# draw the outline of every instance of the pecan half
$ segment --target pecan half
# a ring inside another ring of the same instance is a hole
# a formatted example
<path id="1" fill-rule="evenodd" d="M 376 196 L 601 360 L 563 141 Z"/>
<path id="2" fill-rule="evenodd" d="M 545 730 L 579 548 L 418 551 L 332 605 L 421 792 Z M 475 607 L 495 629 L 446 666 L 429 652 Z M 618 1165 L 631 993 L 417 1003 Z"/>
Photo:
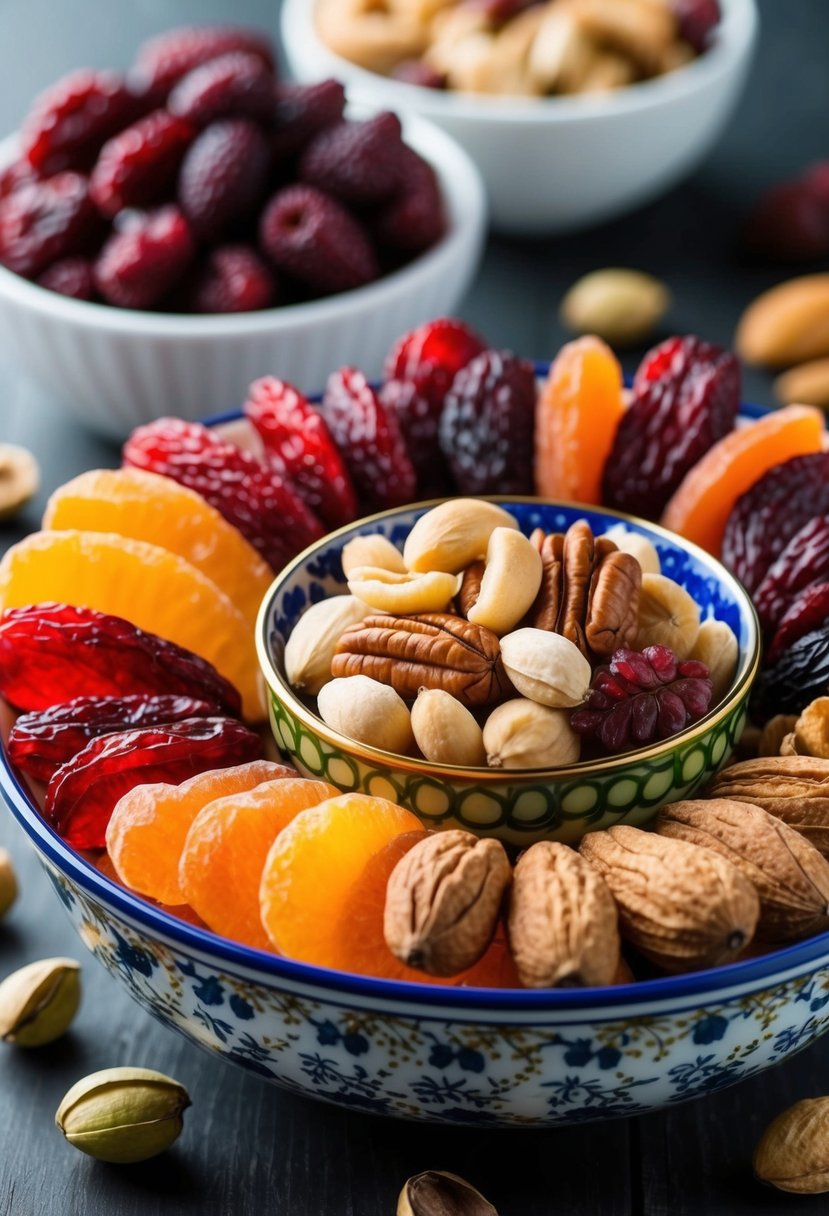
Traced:
<path id="1" fill-rule="evenodd" d="M 466 619 L 470 610 L 477 603 L 485 567 L 484 561 L 476 561 L 466 568 L 463 574 L 460 588 L 457 595 L 456 600 L 459 614 Z"/>
<path id="2" fill-rule="evenodd" d="M 540 529 L 536 529 L 530 539 L 536 546 L 541 556 L 543 569 L 541 586 L 535 601 L 530 611 L 529 624 L 533 627 L 555 632 L 562 600 L 563 584 L 563 556 L 564 534 L 546 534 Z"/>
<path id="3" fill-rule="evenodd" d="M 595 569 L 589 591 L 586 616 L 585 633 L 588 646 L 595 655 L 606 657 L 611 655 L 616 649 L 634 643 L 638 629 L 638 606 L 642 582 L 642 573 L 638 561 L 630 554 L 616 550 L 608 554 Z"/>
<path id="4" fill-rule="evenodd" d="M 332 676 L 340 677 L 363 674 L 389 685 L 403 698 L 414 699 L 421 688 L 444 689 L 468 707 L 495 704 L 515 694 L 503 666 L 499 641 L 494 632 L 444 612 L 399 618 L 383 615 L 371 615 L 342 635 L 332 662 Z"/>

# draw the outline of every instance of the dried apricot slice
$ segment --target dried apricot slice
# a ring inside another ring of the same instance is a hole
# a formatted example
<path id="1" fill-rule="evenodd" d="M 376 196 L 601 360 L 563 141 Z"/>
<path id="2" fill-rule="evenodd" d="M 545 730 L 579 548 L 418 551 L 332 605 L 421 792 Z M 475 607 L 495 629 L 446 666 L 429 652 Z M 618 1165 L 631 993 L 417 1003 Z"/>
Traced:
<path id="1" fill-rule="evenodd" d="M 187 901 L 214 932 L 247 945 L 264 950 L 273 950 L 272 945 L 262 926 L 259 902 L 259 888 L 263 869 L 270 849 L 279 833 L 302 811 L 336 795 L 337 790 L 325 782 L 294 777 L 265 782 L 246 792 L 236 793 L 211 802 L 200 810 L 188 831 L 179 862 L 179 883 Z"/>
<path id="2" fill-rule="evenodd" d="M 795 456 L 817 452 L 822 448 L 824 416 L 819 410 L 807 406 L 790 405 L 732 432 L 716 443 L 686 476 L 666 506 L 661 521 L 664 526 L 701 545 L 715 556 L 719 556 L 726 524 L 737 499 L 772 467 Z"/>
<path id="3" fill-rule="evenodd" d="M 107 849 L 120 880 L 131 889 L 149 896 L 166 905 L 179 905 L 187 901 L 178 879 L 179 860 L 190 825 L 203 807 L 214 800 L 252 789 L 260 784 L 280 778 L 296 776 L 293 771 L 279 764 L 264 760 L 257 760 L 246 764 L 201 773 L 177 785 L 160 783 L 137 786 L 120 798 L 113 811 L 106 832 Z"/>
<path id="4" fill-rule="evenodd" d="M 608 346 L 596 336 L 586 336 L 563 346 L 551 367 L 537 405 L 535 436 L 535 488 L 540 496 L 600 505 L 603 470 L 624 410 L 622 371 L 618 361 Z"/>

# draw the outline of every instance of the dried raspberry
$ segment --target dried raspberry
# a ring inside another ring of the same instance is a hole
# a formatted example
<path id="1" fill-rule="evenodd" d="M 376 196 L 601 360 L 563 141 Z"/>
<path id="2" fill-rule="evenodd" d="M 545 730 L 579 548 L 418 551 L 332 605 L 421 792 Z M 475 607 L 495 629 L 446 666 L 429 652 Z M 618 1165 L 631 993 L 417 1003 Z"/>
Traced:
<path id="1" fill-rule="evenodd" d="M 207 661 L 186 649 L 140 629 L 122 618 L 90 609 L 51 603 L 7 610 L 0 619 L 0 696 L 22 711 L 40 711 L 67 699 L 142 694 L 172 694 L 213 701 L 233 716 L 241 714 L 241 699 L 237 690 Z"/>
<path id="2" fill-rule="evenodd" d="M 96 287 L 107 302 L 125 308 L 146 309 L 156 305 L 184 274 L 196 250 L 188 223 L 177 207 L 170 205 L 151 213 L 125 230 L 112 235 L 102 249 L 94 267 Z"/>
<path id="3" fill-rule="evenodd" d="M 126 730 L 168 724 L 186 719 L 222 715 L 221 707 L 214 702 L 169 694 L 154 695 L 133 694 L 123 697 L 80 697 L 52 706 L 45 710 L 20 715 L 11 730 L 8 741 L 8 754 L 20 771 L 47 783 L 56 768 L 70 760 L 93 738 Z"/>
<path id="4" fill-rule="evenodd" d="M 766 663 L 773 664 L 796 641 L 806 634 L 820 628 L 829 620 L 829 581 L 809 585 L 793 597 L 781 619 L 766 655 Z"/>
<path id="5" fill-rule="evenodd" d="M 442 90 L 447 87 L 447 79 L 445 75 L 437 71 L 422 59 L 410 59 L 397 64 L 391 72 L 392 78 L 414 86 Z"/>
<path id="6" fill-rule="evenodd" d="M 172 86 L 185 75 L 202 64 L 231 52 L 242 52 L 258 57 L 272 72 L 274 68 L 273 52 L 269 40 L 253 30 L 241 27 L 204 25 L 183 27 L 167 31 L 144 42 L 139 48 L 135 62 L 128 75 L 128 83 L 134 92 L 143 96 L 150 95 L 160 105 Z"/>
<path id="7" fill-rule="evenodd" d="M 624 648 L 614 652 L 610 664 L 596 668 L 584 707 L 571 714 L 571 725 L 578 734 L 595 738 L 608 753 L 622 752 L 673 736 L 704 716 L 710 705 L 713 687 L 705 664 L 693 661 L 680 662 L 669 648 L 656 645 L 639 652 Z"/>
<path id="8" fill-rule="evenodd" d="M 753 594 L 771 566 L 797 532 L 817 515 L 829 514 L 829 451 L 794 458 L 774 467 L 737 500 L 726 525 L 722 548 L 722 560 Z"/>
<path id="9" fill-rule="evenodd" d="M 44 288 L 75 299 L 90 301 L 95 297 L 95 286 L 92 262 L 88 258 L 77 256 L 63 259 L 54 263 L 37 278 L 37 283 Z"/>
<path id="10" fill-rule="evenodd" d="M 691 45 L 699 55 L 708 47 L 712 32 L 721 20 L 721 12 L 718 0 L 670 0 L 678 21 L 680 37 Z"/>
<path id="11" fill-rule="evenodd" d="M 438 430 L 443 401 L 436 409 L 428 399 L 420 394 L 412 382 L 393 379 L 385 383 L 380 392 L 380 399 L 384 407 L 395 415 L 409 455 L 417 475 L 417 494 L 422 498 L 444 496 L 452 493 L 452 477 L 439 445 Z"/>
<path id="12" fill-rule="evenodd" d="M 277 293 L 275 276 L 252 247 L 244 245 L 226 245 L 215 248 L 209 252 L 188 289 L 185 299 L 185 310 L 200 313 L 228 313 L 249 311 L 267 308 L 275 303 Z"/>
<path id="13" fill-rule="evenodd" d="M 759 721 L 765 721 L 777 714 L 799 714 L 810 702 L 818 697 L 829 695 L 829 624 L 823 626 L 800 637 L 778 655 L 774 663 L 761 671 L 753 687 L 751 702 L 752 715 Z"/>
<path id="14" fill-rule="evenodd" d="M 419 393 L 437 410 L 441 409 L 447 392 L 457 372 L 486 350 L 486 344 L 465 322 L 452 318 L 440 318 L 426 323 L 403 335 L 397 342 L 387 356 L 384 369 L 387 380 L 396 379 L 411 382 Z"/>
<path id="15" fill-rule="evenodd" d="M 319 520 L 274 467 L 220 438 L 207 427 L 175 418 L 163 418 L 133 431 L 123 449 L 124 464 L 164 475 L 198 492 L 249 540 L 277 572 L 294 556 L 322 536 L 324 530 Z"/>
<path id="16" fill-rule="evenodd" d="M 91 175 L 90 194 L 99 211 L 109 219 L 126 207 L 141 208 L 162 202 L 169 194 L 185 153 L 195 134 L 194 126 L 162 110 L 156 110 L 137 121 L 104 144 Z"/>
<path id="17" fill-rule="evenodd" d="M 793 596 L 812 584 L 829 579 L 829 515 L 821 515 L 812 519 L 793 536 L 768 570 L 753 597 L 762 628 L 767 634 L 780 624 Z"/>
<path id="18" fill-rule="evenodd" d="M 39 176 L 28 161 L 24 159 L 16 161 L 9 165 L 0 172 L 0 202 L 23 186 L 39 180 Z"/>
<path id="19" fill-rule="evenodd" d="M 322 412 L 334 441 L 339 448 L 361 500 L 367 507 L 378 510 L 397 506 L 412 501 L 416 487 L 416 477 L 394 414 L 385 408 L 363 374 L 355 369 L 346 367 L 332 374 L 328 379 L 322 405 Z"/>
<path id="20" fill-rule="evenodd" d="M 477 356 L 456 374 L 446 398 L 439 426 L 440 445 L 460 491 L 465 494 L 531 494 L 533 486 L 533 444 L 536 389 L 533 365 L 505 351 L 488 350 Z"/>
<path id="21" fill-rule="evenodd" d="M 305 501 L 330 528 L 336 528 L 355 520 L 357 513 L 357 498 L 346 467 L 321 414 L 292 386 L 273 377 L 256 380 L 249 388 L 244 411 L 260 435 L 267 451 L 285 468 L 287 476 Z"/>
<path id="22" fill-rule="evenodd" d="M 79 849 L 105 848 L 105 831 L 116 802 L 135 785 L 162 782 L 176 784 L 200 772 L 249 762 L 263 756 L 260 736 L 233 719 L 223 717 L 190 718 L 163 726 L 122 731 L 93 739 L 69 761 L 55 771 L 47 787 L 44 816 L 69 845 Z"/>
<path id="23" fill-rule="evenodd" d="M 21 186 L 0 203 L 0 263 L 16 273 L 28 277 L 35 277 L 57 260 L 83 251 L 96 234 L 98 219 L 89 197 L 87 179 L 75 173 L 65 172 L 48 179 Z"/>
<path id="24" fill-rule="evenodd" d="M 179 81 L 168 98 L 167 107 L 169 112 L 186 121 L 202 127 L 220 118 L 239 116 L 271 122 L 275 101 L 275 88 L 272 72 L 260 57 L 241 52 L 232 52 L 209 61 L 194 69 Z"/>
<path id="25" fill-rule="evenodd" d="M 409 255 L 420 253 L 438 242 L 446 231 L 446 218 L 437 176 L 431 166 L 413 150 L 404 145 L 400 154 L 399 188 L 396 196 L 382 208 L 373 221 L 371 230 L 378 244 L 390 250 Z"/>
<path id="26" fill-rule="evenodd" d="M 646 355 L 634 378 L 631 403 L 621 419 L 604 471 L 603 500 L 607 505 L 648 518 L 657 518 L 685 475 L 710 448 L 733 429 L 740 403 L 740 371 L 736 358 L 718 346 L 689 336 L 668 339 Z"/>
<path id="27" fill-rule="evenodd" d="M 312 85 L 281 85 L 277 87 L 277 98 L 273 116 L 275 131 L 272 143 L 274 155 L 280 161 L 295 155 L 319 132 L 339 122 L 343 117 L 345 106 L 345 88 L 339 81 L 328 79 Z"/>
<path id="28" fill-rule="evenodd" d="M 829 200 L 825 200 L 804 178 L 775 186 L 761 196 L 747 219 L 743 235 L 743 243 L 748 253 L 775 261 L 788 262 L 816 260 L 829 252 Z"/>
<path id="29" fill-rule="evenodd" d="M 36 99 L 21 128 L 21 146 L 24 154 L 41 175 L 46 176 L 68 169 L 85 172 L 91 168 L 103 143 L 127 125 L 136 116 L 137 104 L 119 75 L 110 71 L 80 69 L 60 79 Z"/>
<path id="30" fill-rule="evenodd" d="M 204 241 L 215 241 L 225 234 L 231 225 L 250 216 L 264 196 L 270 168 L 270 149 L 265 135 L 255 124 L 240 117 L 212 123 L 193 142 L 183 160 L 178 182 L 178 200 L 196 235 Z"/>
<path id="31" fill-rule="evenodd" d="M 314 137 L 303 153 L 299 163 L 299 178 L 349 205 L 362 206 L 383 202 L 395 193 L 399 185 L 399 164 L 403 147 L 400 120 L 391 112 L 382 112 L 362 122 L 346 120 L 328 128 Z"/>
<path id="32" fill-rule="evenodd" d="M 308 185 L 294 185 L 281 190 L 272 197 L 261 216 L 259 230 L 261 246 L 276 267 L 297 280 L 315 293 L 328 294 L 350 290 L 378 278 L 379 268 L 369 237 L 361 225 L 337 201 Z"/>

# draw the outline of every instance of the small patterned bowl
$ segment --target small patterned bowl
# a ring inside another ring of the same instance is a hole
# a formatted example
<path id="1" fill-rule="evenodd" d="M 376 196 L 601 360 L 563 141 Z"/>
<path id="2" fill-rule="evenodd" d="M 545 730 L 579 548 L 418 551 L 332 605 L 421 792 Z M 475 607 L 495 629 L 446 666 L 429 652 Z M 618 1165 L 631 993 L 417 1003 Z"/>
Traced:
<path id="1" fill-rule="evenodd" d="M 748 594 L 720 563 L 696 546 L 655 525 L 602 509 L 517 498 L 498 498 L 528 536 L 535 527 L 561 532 L 576 520 L 586 518 L 597 535 L 617 523 L 648 537 L 658 550 L 664 572 L 684 586 L 701 606 L 703 616 L 725 621 L 738 637 L 740 662 L 728 696 L 693 727 L 666 741 L 622 755 L 549 770 L 509 770 L 443 766 L 386 752 L 356 742 L 329 728 L 294 692 L 286 679 L 283 662 L 284 644 L 306 607 L 326 597 L 347 591 L 341 564 L 342 547 L 355 536 L 379 532 L 401 547 L 414 522 L 434 503 L 411 506 L 368 517 L 329 535 L 297 557 L 274 581 L 263 603 L 257 627 L 257 649 L 267 684 L 271 725 L 277 745 L 304 774 L 322 778 L 341 789 L 386 797 L 410 808 L 431 828 L 464 828 L 522 849 L 541 839 L 576 843 L 585 833 L 623 822 L 638 826 L 647 822 L 662 804 L 690 796 L 728 759 L 743 728 L 749 691 L 759 665 L 760 647 L 756 615 Z"/>

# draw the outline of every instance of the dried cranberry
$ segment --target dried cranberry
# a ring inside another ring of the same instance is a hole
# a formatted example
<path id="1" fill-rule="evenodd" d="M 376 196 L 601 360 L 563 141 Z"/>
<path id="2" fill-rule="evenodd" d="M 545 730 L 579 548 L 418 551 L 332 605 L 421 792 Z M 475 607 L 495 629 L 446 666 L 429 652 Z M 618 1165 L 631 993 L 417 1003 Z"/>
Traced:
<path id="1" fill-rule="evenodd" d="M 19 769 L 44 782 L 48 781 L 56 768 L 70 760 L 93 738 L 126 730 L 168 724 L 186 719 L 222 715 L 221 707 L 215 702 L 170 694 L 151 695 L 142 693 L 118 697 L 80 697 L 18 717 L 9 735 L 8 750 L 10 758 Z"/>
<path id="2" fill-rule="evenodd" d="M 524 10 L 534 4 L 538 0 L 469 0 L 468 7 L 480 10 L 489 22 L 497 26 L 504 24 L 511 20 Z"/>
<path id="3" fill-rule="evenodd" d="M 201 772 L 248 762 L 262 757 L 262 743 L 259 736 L 234 719 L 221 717 L 187 719 L 164 726 L 123 731 L 95 738 L 70 760 L 55 771 L 47 788 L 44 813 L 46 819 L 67 843 L 78 849 L 104 848 L 106 828 L 117 800 L 137 785 L 161 782 L 176 784 Z"/>
<path id="4" fill-rule="evenodd" d="M 766 655 L 766 662 L 773 665 L 783 652 L 802 636 L 819 628 L 829 620 L 829 582 L 812 584 L 796 594 L 787 607 L 780 621 Z"/>
<path id="5" fill-rule="evenodd" d="M 241 714 L 241 695 L 210 663 L 180 646 L 137 628 L 122 618 L 85 608 L 51 602 L 30 607 L 8 609 L 0 619 L 0 696 L 23 711 L 38 711 L 79 696 L 121 696 L 131 694 L 174 694 L 213 701 L 233 716 Z"/>
<path id="6" fill-rule="evenodd" d="M 24 154 L 41 175 L 48 176 L 67 169 L 86 171 L 91 168 L 103 143 L 136 117 L 136 101 L 119 75 L 110 71 L 79 69 L 60 79 L 37 98 L 21 127 L 21 143 Z"/>
<path id="7" fill-rule="evenodd" d="M 342 120 L 345 107 L 345 88 L 339 81 L 328 79 L 311 85 L 284 84 L 277 87 L 277 98 L 273 116 L 275 132 L 272 141 L 274 155 L 280 162 L 298 153 L 317 133 Z"/>
<path id="8" fill-rule="evenodd" d="M 408 59 L 396 65 L 391 74 L 394 79 L 415 86 L 441 90 L 447 88 L 447 78 L 422 59 Z"/>
<path id="9" fill-rule="evenodd" d="M 39 285 L 47 289 L 72 298 L 89 301 L 95 297 L 95 282 L 92 262 L 86 257 L 76 256 L 65 258 L 53 263 L 36 280 Z"/>
<path id="10" fill-rule="evenodd" d="M 486 350 L 486 343 L 464 322 L 454 318 L 440 318 L 426 323 L 403 335 L 388 354 L 385 364 L 385 375 L 388 380 L 396 379 L 411 382 L 420 394 L 439 410 L 455 375 L 474 358 Z"/>
<path id="11" fill-rule="evenodd" d="M 389 251 L 408 256 L 412 256 L 432 247 L 442 238 L 446 229 L 446 216 L 437 175 L 430 164 L 411 148 L 403 144 L 399 155 L 398 188 L 393 198 L 382 206 L 372 220 L 371 232 L 378 244 Z"/>
<path id="12" fill-rule="evenodd" d="M 22 187 L 38 180 L 40 175 L 35 171 L 28 160 L 22 159 L 13 162 L 0 171 L 0 202 Z"/>
<path id="13" fill-rule="evenodd" d="M 698 54 L 702 53 L 708 46 L 713 31 L 721 20 L 721 12 L 718 0 L 670 0 L 678 20 L 680 37 L 691 45 Z"/>
<path id="14" fill-rule="evenodd" d="M 128 81 L 133 91 L 143 96 L 150 96 L 160 104 L 172 86 L 186 74 L 202 64 L 231 52 L 241 52 L 257 56 L 272 72 L 274 67 L 273 51 L 268 40 L 253 30 L 242 27 L 206 26 L 190 26 L 169 30 L 146 41 L 140 46 L 135 62 L 128 75 Z"/>
<path id="15" fill-rule="evenodd" d="M 274 107 L 274 83 L 272 73 L 260 57 L 237 51 L 213 59 L 194 69 L 180 80 L 168 98 L 167 109 L 173 114 L 195 125 L 204 126 L 220 118 L 243 116 L 267 122 L 271 120 Z"/>
<path id="16" fill-rule="evenodd" d="M 647 353 L 635 376 L 630 405 L 622 417 L 604 470 L 603 499 L 607 505 L 648 518 L 658 518 L 668 500 L 687 473 L 713 445 L 733 429 L 740 403 L 740 371 L 736 358 L 718 346 L 691 336 L 671 338 Z"/>
<path id="17" fill-rule="evenodd" d="M 786 262 L 808 261 L 818 259 L 829 253 L 829 204 L 804 178 L 774 186 L 761 196 L 748 217 L 743 234 L 743 244 L 749 254 L 775 261 Z"/>
<path id="18" fill-rule="evenodd" d="M 213 241 L 220 239 L 232 225 L 250 217 L 264 196 L 270 167 L 270 150 L 266 137 L 256 124 L 245 118 L 234 118 L 213 122 L 201 132 L 186 151 L 179 174 L 177 192 L 178 200 L 196 235 L 202 240 Z"/>
<path id="19" fill-rule="evenodd" d="M 197 130 L 192 125 L 162 110 L 156 110 L 125 129 L 104 144 L 91 175 L 90 194 L 102 215 L 110 219 L 125 207 L 146 207 L 164 201 L 169 194 L 185 153 Z"/>
<path id="20" fill-rule="evenodd" d="M 36 277 L 57 260 L 83 252 L 96 233 L 99 221 L 89 196 L 87 178 L 75 173 L 65 172 L 45 180 L 22 185 L 0 202 L 0 262 L 15 273 L 28 277 Z"/>
<path id="21" fill-rule="evenodd" d="M 195 246 L 188 222 L 176 206 L 168 205 L 139 218 L 121 231 L 115 231 L 103 247 L 94 266 L 95 285 L 100 293 L 108 303 L 124 308 L 145 309 L 153 307 L 181 280 L 195 253 Z"/>
<path id="22" fill-rule="evenodd" d="M 252 247 L 244 245 L 222 245 L 208 252 L 188 287 L 184 302 L 186 311 L 208 314 L 241 312 L 257 310 L 272 306 L 276 302 L 277 286 L 274 274 Z"/>
<path id="23" fill-rule="evenodd" d="M 366 230 L 343 206 L 319 190 L 306 185 L 294 185 L 282 189 L 271 198 L 261 216 L 259 227 L 260 245 L 275 266 L 317 294 L 331 294 L 356 288 L 377 279 L 380 267 Z"/>
<path id="24" fill-rule="evenodd" d="M 345 120 L 326 129 L 314 137 L 305 149 L 299 163 L 299 178 L 349 205 L 363 206 L 382 202 L 395 193 L 399 183 L 399 164 L 403 147 L 400 120 L 391 112 L 382 112 L 364 121 Z"/>
<path id="25" fill-rule="evenodd" d="M 452 493 L 452 476 L 440 447 L 438 432 L 443 401 L 436 407 L 424 396 L 419 393 L 415 384 L 409 381 L 391 379 L 384 384 L 380 392 L 380 400 L 384 407 L 395 415 L 417 477 L 417 494 L 422 498 L 443 496 Z"/>
<path id="26" fill-rule="evenodd" d="M 322 404 L 322 412 L 332 437 L 343 457 L 354 485 L 362 501 L 367 507 L 378 510 L 397 506 L 412 501 L 416 487 L 416 475 L 404 443 L 395 415 L 384 406 L 361 372 L 351 368 L 343 368 L 329 376 Z"/>
<path id="27" fill-rule="evenodd" d="M 752 692 L 751 705 L 752 714 L 759 721 L 765 721 L 777 714 L 799 714 L 812 700 L 829 694 L 829 624 L 803 635 L 782 651 L 773 663 L 759 673 Z"/>
<path id="28" fill-rule="evenodd" d="M 754 594 L 755 605 L 762 628 L 768 634 L 780 623 L 793 596 L 811 584 L 829 579 L 829 514 L 814 517 L 794 535 L 769 569 Z"/>

